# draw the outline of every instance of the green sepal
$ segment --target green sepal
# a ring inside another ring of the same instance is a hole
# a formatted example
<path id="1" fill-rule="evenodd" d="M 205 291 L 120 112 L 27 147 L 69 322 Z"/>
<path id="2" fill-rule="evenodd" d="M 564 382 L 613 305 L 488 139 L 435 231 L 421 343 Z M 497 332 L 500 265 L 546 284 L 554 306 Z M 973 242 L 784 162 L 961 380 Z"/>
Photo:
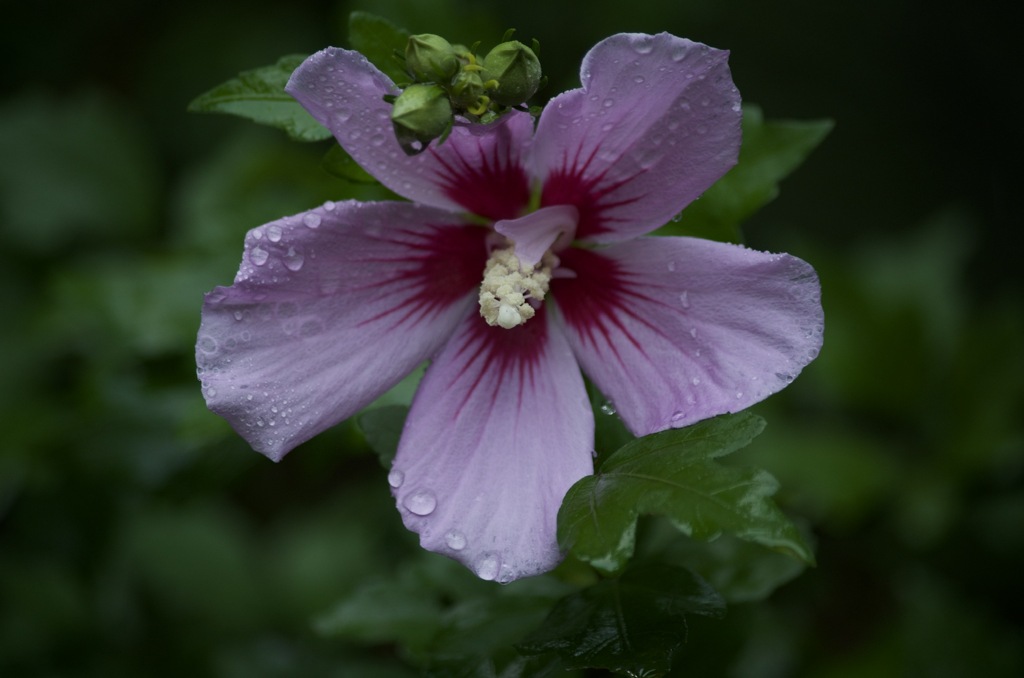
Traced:
<path id="1" fill-rule="evenodd" d="M 230 114 L 284 130 L 292 139 L 303 141 L 319 141 L 330 137 L 331 133 L 311 116 L 284 88 L 293 72 L 307 57 L 300 55 L 289 55 L 281 58 L 273 65 L 242 72 L 238 76 L 196 97 L 188 106 L 188 111 Z"/>
<path id="2" fill-rule="evenodd" d="M 637 519 L 642 515 L 664 515 L 683 533 L 708 542 L 725 533 L 771 548 L 813 565 L 814 557 L 802 534 L 771 499 L 779 483 L 765 470 L 719 464 L 715 460 L 747 445 L 764 427 L 763 419 L 745 412 L 711 419 L 683 429 L 670 430 L 633 440 L 606 459 L 598 472 L 575 483 L 566 494 L 558 515 L 558 538 L 560 547 L 601 571 L 611 573 L 620 570 L 633 554 Z"/>

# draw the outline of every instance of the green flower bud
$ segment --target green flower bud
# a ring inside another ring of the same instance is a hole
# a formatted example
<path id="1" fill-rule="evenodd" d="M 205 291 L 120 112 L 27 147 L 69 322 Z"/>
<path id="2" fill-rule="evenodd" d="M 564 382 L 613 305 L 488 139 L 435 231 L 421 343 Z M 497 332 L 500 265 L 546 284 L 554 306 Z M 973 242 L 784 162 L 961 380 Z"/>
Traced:
<path id="1" fill-rule="evenodd" d="M 467 110 L 477 107 L 481 98 L 485 93 L 484 81 L 479 70 L 472 70 L 464 69 L 459 72 L 452 81 L 450 89 L 451 101 L 458 109 Z"/>
<path id="2" fill-rule="evenodd" d="M 434 34 L 411 35 L 407 43 L 405 53 L 407 72 L 418 82 L 434 82 L 446 85 L 459 69 L 459 62 L 454 49 L 450 43 L 442 37 Z"/>
<path id="3" fill-rule="evenodd" d="M 498 81 L 498 87 L 489 93 L 492 99 L 503 106 L 514 106 L 525 102 L 537 91 L 541 80 L 541 68 L 539 60 L 532 49 L 517 41 L 509 41 L 500 44 L 493 48 L 484 59 L 484 65 L 489 77 Z"/>
<path id="4" fill-rule="evenodd" d="M 439 137 L 446 133 L 452 123 L 452 108 L 446 92 L 439 85 L 425 84 L 413 84 L 406 88 L 395 101 L 391 115 L 393 127 L 399 144 L 407 155 L 414 155 L 425 150 L 430 141 Z"/>

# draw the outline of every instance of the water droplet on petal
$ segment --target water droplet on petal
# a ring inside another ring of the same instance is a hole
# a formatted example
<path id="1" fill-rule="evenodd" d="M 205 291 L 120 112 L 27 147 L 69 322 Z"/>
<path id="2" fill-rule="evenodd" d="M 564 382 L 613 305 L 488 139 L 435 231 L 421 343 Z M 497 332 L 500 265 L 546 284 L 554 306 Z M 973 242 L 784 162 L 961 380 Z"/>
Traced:
<path id="1" fill-rule="evenodd" d="M 633 45 L 637 54 L 643 55 L 650 54 L 653 50 L 653 36 L 645 36 L 645 38 Z"/>
<path id="2" fill-rule="evenodd" d="M 198 342 L 198 345 L 201 350 L 206 353 L 216 353 L 218 346 L 217 341 L 212 337 L 207 335 L 202 337 Z"/>
<path id="3" fill-rule="evenodd" d="M 499 562 L 497 556 L 492 554 L 488 554 L 481 558 L 476 565 L 476 572 L 478 577 L 486 581 L 490 581 L 495 579 L 499 570 Z"/>
<path id="4" fill-rule="evenodd" d="M 265 250 L 259 247 L 256 247 L 250 252 L 249 257 L 253 264 L 260 266 L 264 265 L 267 261 L 269 257 L 269 253 Z"/>
<path id="5" fill-rule="evenodd" d="M 680 302 L 684 308 L 690 308 L 690 303 L 688 295 L 688 291 L 684 290 L 680 295 Z"/>
<path id="6" fill-rule="evenodd" d="M 633 78 L 633 79 L 636 84 L 641 84 L 645 81 L 645 77 L 642 75 L 638 75 Z"/>
<path id="7" fill-rule="evenodd" d="M 610 97 L 605 99 L 602 103 L 603 107 L 605 108 L 609 108 L 615 105 L 615 99 Z"/>
<path id="8" fill-rule="evenodd" d="M 275 243 L 280 241 L 282 236 L 282 231 L 280 227 L 275 224 L 267 227 L 267 236 L 268 240 Z"/>
<path id="9" fill-rule="evenodd" d="M 242 311 L 238 310 L 233 313 L 233 316 L 237 322 L 243 320 L 244 315 Z"/>
<path id="10" fill-rule="evenodd" d="M 329 212 L 334 210 L 336 207 L 336 203 L 328 199 L 323 205 L 324 209 Z"/>
<path id="11" fill-rule="evenodd" d="M 404 473 L 401 471 L 396 469 L 392 469 L 387 476 L 387 480 L 389 484 L 392 488 L 397 488 L 401 486 L 404 480 Z"/>
<path id="12" fill-rule="evenodd" d="M 611 401 L 607 401 L 600 406 L 600 410 L 603 414 L 610 415 L 615 415 L 617 411 L 614 405 Z"/>
<path id="13" fill-rule="evenodd" d="M 304 257 L 301 253 L 295 252 L 294 248 L 290 248 L 283 259 L 284 264 L 290 271 L 297 272 L 302 268 L 304 261 Z"/>
<path id="14" fill-rule="evenodd" d="M 447 532 L 445 536 L 445 540 L 448 547 L 456 551 L 461 551 L 467 546 L 467 540 L 464 534 L 458 530 L 452 529 Z"/>
<path id="15" fill-rule="evenodd" d="M 672 272 L 676 271 L 676 267 L 677 265 L 675 261 L 670 261 L 667 266 L 668 267 L 668 271 Z"/>
<path id="16" fill-rule="evenodd" d="M 414 514 L 420 516 L 425 516 L 430 514 L 435 510 L 437 502 L 435 495 L 428 490 L 421 490 L 409 495 L 405 498 L 403 503 L 408 510 Z"/>
<path id="17" fill-rule="evenodd" d="M 691 383 L 695 386 L 696 386 L 700 385 L 701 381 L 702 380 L 698 377 L 693 377 L 691 381 Z"/>
<path id="18" fill-rule="evenodd" d="M 684 421 L 686 416 L 684 412 L 680 411 L 676 411 L 671 415 L 670 419 L 670 423 L 672 427 L 678 428 L 684 426 Z"/>
<path id="19" fill-rule="evenodd" d="M 311 229 L 315 229 L 319 227 L 321 222 L 321 217 L 314 213 L 307 213 L 303 218 L 304 225 Z"/>

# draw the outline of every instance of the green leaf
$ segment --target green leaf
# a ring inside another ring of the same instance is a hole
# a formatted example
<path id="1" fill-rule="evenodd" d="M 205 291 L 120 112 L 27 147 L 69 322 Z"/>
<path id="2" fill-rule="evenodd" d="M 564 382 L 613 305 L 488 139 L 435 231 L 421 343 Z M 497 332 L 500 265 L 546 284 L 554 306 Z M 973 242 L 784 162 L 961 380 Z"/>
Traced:
<path id="1" fill-rule="evenodd" d="M 363 11 L 355 11 L 350 14 L 348 27 L 350 44 L 353 49 L 360 52 L 373 64 L 395 82 L 409 81 L 409 75 L 405 73 L 401 62 L 395 57 L 395 53 L 404 54 L 409 32 L 396 26 L 385 18 Z"/>
<path id="2" fill-rule="evenodd" d="M 396 453 L 405 419 L 408 413 L 409 407 L 402 405 L 388 405 L 365 411 L 357 417 L 357 424 L 362 431 L 369 446 L 377 453 L 384 468 L 389 469 Z"/>
<path id="3" fill-rule="evenodd" d="M 689 570 L 667 564 L 646 564 L 626 571 L 621 577 L 603 581 L 560 600 L 539 628 L 517 647 L 526 654 L 537 654 L 554 651 L 562 658 L 566 668 L 604 668 L 634 676 L 662 675 L 670 668 L 673 651 L 686 640 L 686 614 L 720 617 L 724 614 L 725 603 L 711 587 Z"/>
<path id="4" fill-rule="evenodd" d="M 350 182 L 371 184 L 378 183 L 376 179 L 365 170 L 339 145 L 333 145 L 325 155 L 322 161 L 322 166 L 326 171 L 335 176 Z"/>
<path id="5" fill-rule="evenodd" d="M 317 141 L 329 138 L 332 134 L 318 122 L 293 98 L 283 90 L 292 73 L 306 58 L 302 55 L 290 55 L 280 58 L 276 64 L 242 72 L 239 76 L 199 96 L 190 103 L 188 108 L 189 112 L 202 112 L 223 113 L 237 115 L 259 123 L 282 129 L 293 139 L 301 141 Z"/>
<path id="6" fill-rule="evenodd" d="M 681 531 L 697 539 L 711 540 L 725 533 L 787 553 L 811 564 L 814 556 L 798 530 L 770 499 L 779 483 L 765 470 L 721 465 L 713 461 L 746 445 L 764 428 L 763 419 L 747 412 L 719 417 L 682 429 L 666 431 L 632 441 L 607 459 L 597 474 L 580 479 L 567 493 L 558 515 L 559 545 L 603 572 L 614 572 L 621 568 L 633 553 L 637 518 L 643 514 L 664 515 Z"/>
<path id="7" fill-rule="evenodd" d="M 778 183 L 800 165 L 809 154 L 827 135 L 833 127 L 832 120 L 764 122 L 761 108 L 754 106 L 745 106 L 743 121 L 743 141 L 738 164 L 681 213 L 679 217 L 656 232 L 660 235 L 685 235 L 729 242 L 741 242 L 739 226 L 755 212 L 778 196 Z"/>

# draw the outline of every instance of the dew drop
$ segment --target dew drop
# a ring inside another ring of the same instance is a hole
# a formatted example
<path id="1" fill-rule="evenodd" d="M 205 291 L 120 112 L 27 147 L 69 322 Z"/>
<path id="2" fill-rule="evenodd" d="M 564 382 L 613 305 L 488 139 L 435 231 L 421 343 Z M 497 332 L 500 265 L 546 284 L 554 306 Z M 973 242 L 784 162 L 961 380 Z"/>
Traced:
<path id="1" fill-rule="evenodd" d="M 385 136 L 382 134 L 375 134 L 371 137 L 370 141 L 373 146 L 378 147 L 382 146 L 385 141 Z"/>
<path id="2" fill-rule="evenodd" d="M 456 551 L 461 551 L 467 546 L 467 540 L 464 534 L 458 530 L 452 529 L 445 534 L 445 540 L 448 547 Z"/>
<path id="3" fill-rule="evenodd" d="M 688 291 L 684 291 L 680 295 L 680 302 L 684 308 L 690 308 L 690 301 L 688 295 Z"/>
<path id="4" fill-rule="evenodd" d="M 233 316 L 237 322 L 243 320 L 244 316 L 243 312 L 239 310 L 233 313 Z"/>
<path id="5" fill-rule="evenodd" d="M 696 327 L 692 328 L 691 328 L 689 333 L 692 338 L 696 339 L 697 337 L 698 332 Z"/>
<path id="6" fill-rule="evenodd" d="M 479 578 L 488 581 L 494 580 L 497 576 L 499 569 L 499 562 L 497 556 L 489 554 L 482 557 L 476 566 L 476 572 Z"/>
<path id="7" fill-rule="evenodd" d="M 611 97 L 605 99 L 602 103 L 603 108 L 609 108 L 615 105 L 615 99 Z"/>
<path id="8" fill-rule="evenodd" d="M 667 266 L 669 272 L 676 272 L 676 267 L 677 265 L 675 261 L 670 261 Z"/>
<path id="9" fill-rule="evenodd" d="M 610 415 L 615 415 L 617 411 L 614 405 L 611 401 L 607 401 L 600 406 L 600 410 L 603 414 Z"/>
<path id="10" fill-rule="evenodd" d="M 267 236 L 268 240 L 275 243 L 280 241 L 282 236 L 282 231 L 280 227 L 276 225 L 271 225 L 267 227 Z"/>
<path id="11" fill-rule="evenodd" d="M 691 379 L 691 383 L 695 386 L 697 386 L 701 384 L 701 379 L 698 377 L 694 377 Z"/>
<path id="12" fill-rule="evenodd" d="M 389 484 L 392 488 L 397 488 L 401 486 L 404 480 L 404 473 L 401 471 L 396 469 L 392 469 L 387 476 L 387 480 Z"/>
<path id="13" fill-rule="evenodd" d="M 295 252 L 294 248 L 289 248 L 289 249 L 283 260 L 285 267 L 294 272 L 300 271 L 304 263 L 304 257 L 301 253 Z"/>
<path id="14" fill-rule="evenodd" d="M 435 510 L 437 502 L 434 494 L 428 490 L 421 490 L 407 496 L 404 500 L 404 506 L 412 513 L 419 516 L 425 516 L 430 514 Z"/>
<path id="15" fill-rule="evenodd" d="M 315 229 L 319 227 L 321 223 L 321 218 L 318 214 L 312 213 L 307 213 L 303 218 L 304 225 L 311 229 Z"/>
<path id="16" fill-rule="evenodd" d="M 642 75 L 638 75 L 633 78 L 633 79 L 636 84 L 641 84 L 645 82 L 645 77 Z"/>
<path id="17" fill-rule="evenodd" d="M 198 342 L 198 346 L 203 352 L 211 354 L 216 352 L 218 347 L 216 340 L 212 337 L 207 335 L 202 337 Z"/>
<path id="18" fill-rule="evenodd" d="M 269 253 L 265 250 L 259 247 L 255 247 L 250 253 L 249 257 L 253 264 L 260 266 L 264 265 L 267 261 L 269 257 Z"/>
<path id="19" fill-rule="evenodd" d="M 644 40 L 639 42 L 634 45 L 634 49 L 637 54 L 643 55 L 650 54 L 653 50 L 654 46 L 653 43 L 653 39 L 648 38 Z"/>
<path id="20" fill-rule="evenodd" d="M 336 203 L 328 199 L 323 205 L 324 209 L 329 212 L 333 211 L 336 207 Z"/>
<path id="21" fill-rule="evenodd" d="M 682 427 L 686 416 L 684 412 L 680 411 L 676 411 L 671 415 L 670 419 L 670 423 L 672 427 L 677 428 Z"/>

